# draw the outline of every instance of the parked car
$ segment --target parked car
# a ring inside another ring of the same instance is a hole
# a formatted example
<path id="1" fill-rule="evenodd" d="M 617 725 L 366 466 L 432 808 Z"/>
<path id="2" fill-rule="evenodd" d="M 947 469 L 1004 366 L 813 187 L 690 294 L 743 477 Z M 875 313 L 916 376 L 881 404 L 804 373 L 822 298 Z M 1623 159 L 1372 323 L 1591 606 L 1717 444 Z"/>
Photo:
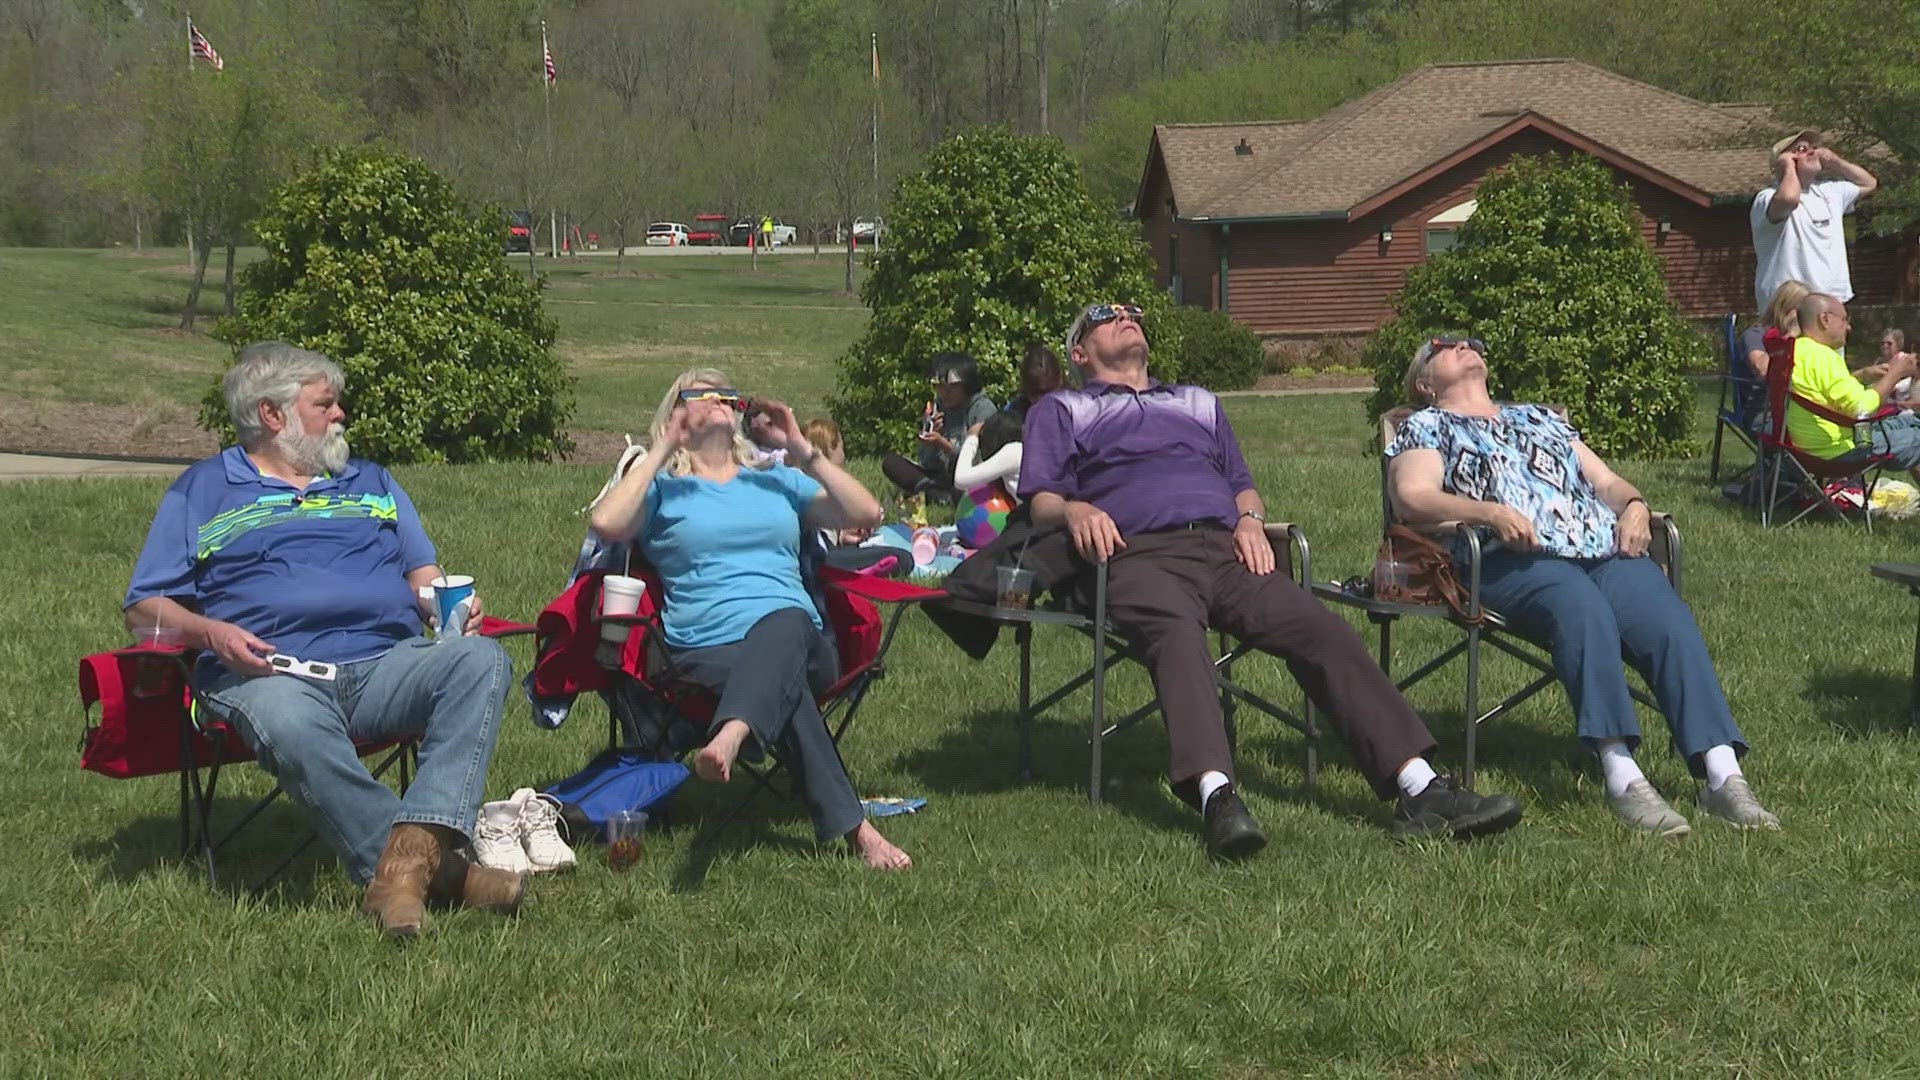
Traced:
<path id="1" fill-rule="evenodd" d="M 509 229 L 505 244 L 505 252 L 510 253 L 530 253 L 532 249 L 532 234 L 533 218 L 530 212 L 522 210 L 509 211 Z"/>
<path id="2" fill-rule="evenodd" d="M 856 240 L 870 240 L 876 238 L 883 229 L 882 223 L 877 220 L 855 220 L 852 227 L 853 235 Z"/>
<path id="3" fill-rule="evenodd" d="M 664 246 L 671 247 L 684 246 L 690 244 L 690 231 L 686 225 L 673 222 L 657 222 L 649 225 L 645 241 L 645 246 Z"/>

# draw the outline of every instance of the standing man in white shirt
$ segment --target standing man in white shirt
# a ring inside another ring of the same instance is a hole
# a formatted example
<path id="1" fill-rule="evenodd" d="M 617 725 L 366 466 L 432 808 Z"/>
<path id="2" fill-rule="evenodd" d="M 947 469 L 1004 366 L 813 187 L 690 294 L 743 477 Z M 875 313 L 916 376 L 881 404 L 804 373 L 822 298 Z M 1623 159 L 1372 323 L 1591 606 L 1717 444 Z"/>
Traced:
<path id="1" fill-rule="evenodd" d="M 1843 218 L 1858 201 L 1878 189 L 1875 176 L 1820 145 L 1818 133 L 1804 129 L 1775 143 L 1769 155 L 1776 185 L 1756 193 L 1750 212 L 1750 224 L 1756 256 L 1756 310 L 1764 311 L 1772 294 L 1787 279 L 1806 283 L 1812 291 L 1850 300 L 1853 294 L 1847 257 Z"/>

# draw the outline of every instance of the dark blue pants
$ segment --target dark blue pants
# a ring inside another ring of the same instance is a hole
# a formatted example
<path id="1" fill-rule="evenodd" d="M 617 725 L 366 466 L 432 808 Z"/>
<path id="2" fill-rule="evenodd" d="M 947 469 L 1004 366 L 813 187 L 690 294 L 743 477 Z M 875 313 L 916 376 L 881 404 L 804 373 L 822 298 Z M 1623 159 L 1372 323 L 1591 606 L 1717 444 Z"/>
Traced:
<path id="1" fill-rule="evenodd" d="M 1673 746 L 1696 776 L 1705 775 L 1699 756 L 1714 745 L 1729 744 L 1743 754 L 1747 744 L 1731 714 L 1703 638 L 1690 609 L 1674 591 L 1659 567 L 1649 557 L 1578 560 L 1540 553 L 1489 551 L 1482 566 L 1482 595 L 1486 606 L 1502 615 L 1516 632 L 1549 648 L 1553 667 L 1573 703 L 1579 737 L 1591 747 L 1601 740 L 1618 738 L 1637 749 L 1641 735 L 1622 662 L 1623 657 L 1645 676 L 1672 732 Z"/>

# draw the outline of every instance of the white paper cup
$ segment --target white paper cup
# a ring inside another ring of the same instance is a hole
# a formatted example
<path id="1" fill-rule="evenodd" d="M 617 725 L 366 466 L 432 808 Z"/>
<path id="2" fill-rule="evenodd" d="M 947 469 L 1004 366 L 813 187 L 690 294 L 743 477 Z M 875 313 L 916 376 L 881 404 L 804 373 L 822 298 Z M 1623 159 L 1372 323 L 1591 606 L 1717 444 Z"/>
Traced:
<path id="1" fill-rule="evenodd" d="M 641 579 L 619 575 L 608 575 L 603 579 L 601 589 L 601 616 L 636 614 L 645 591 L 645 582 Z M 625 642 L 630 634 L 631 626 L 605 623 L 601 624 L 601 635 L 604 641 Z"/>
<path id="2" fill-rule="evenodd" d="M 448 575 L 434 579 L 431 583 L 434 592 L 435 604 L 439 620 L 438 636 L 442 639 L 465 636 L 467 619 L 472 608 L 475 585 L 474 577 L 464 575 Z"/>

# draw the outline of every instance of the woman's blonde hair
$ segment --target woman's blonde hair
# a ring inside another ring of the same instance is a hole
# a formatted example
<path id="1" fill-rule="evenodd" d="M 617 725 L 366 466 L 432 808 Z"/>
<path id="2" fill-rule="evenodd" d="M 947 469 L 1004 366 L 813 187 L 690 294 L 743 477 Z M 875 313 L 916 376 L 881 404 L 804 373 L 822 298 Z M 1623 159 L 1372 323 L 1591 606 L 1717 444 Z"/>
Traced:
<path id="1" fill-rule="evenodd" d="M 807 421 L 803 428 L 803 433 L 814 447 L 824 454 L 844 447 L 841 429 L 835 421 L 826 417 L 817 417 Z"/>
<path id="2" fill-rule="evenodd" d="M 1811 292 L 1810 287 L 1800 281 L 1789 279 L 1781 284 L 1774 292 L 1763 315 L 1762 322 L 1764 326 L 1778 329 L 1784 334 L 1796 337 L 1799 333 L 1798 308 Z"/>
<path id="3" fill-rule="evenodd" d="M 660 402 L 649 430 L 649 440 L 656 445 L 663 441 L 667 425 L 679 401 L 680 392 L 695 385 L 726 387 L 731 385 L 725 373 L 713 368 L 697 368 L 684 371 L 675 379 Z M 772 463 L 745 436 L 744 414 L 737 414 L 733 424 L 733 457 L 741 466 L 763 468 Z M 691 471 L 691 457 L 686 447 L 674 451 L 667 464 L 667 473 L 676 476 L 684 475 Z"/>

